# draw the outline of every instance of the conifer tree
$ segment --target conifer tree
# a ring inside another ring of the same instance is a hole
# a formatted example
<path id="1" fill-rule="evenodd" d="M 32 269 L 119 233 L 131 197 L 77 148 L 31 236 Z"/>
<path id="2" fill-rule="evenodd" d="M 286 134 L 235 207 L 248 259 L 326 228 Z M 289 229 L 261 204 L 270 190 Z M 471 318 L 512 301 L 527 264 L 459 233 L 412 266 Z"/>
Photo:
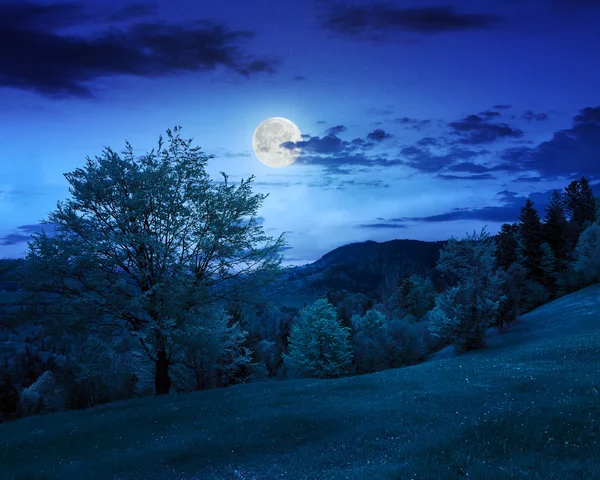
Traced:
<path id="1" fill-rule="evenodd" d="M 352 359 L 351 347 L 349 341 L 350 329 L 341 325 L 337 317 L 336 309 L 324 299 L 320 299 L 313 304 L 302 309 L 299 317 L 292 325 L 289 340 L 288 354 L 283 354 L 284 362 L 302 375 L 319 378 L 331 378 L 343 375 L 350 371 Z"/>
<path id="2" fill-rule="evenodd" d="M 539 282 L 542 277 L 541 264 L 542 225 L 538 213 L 534 207 L 534 203 L 529 199 L 527 199 L 524 206 L 522 207 L 518 225 L 518 232 L 519 236 L 522 241 L 522 256 L 521 260 L 528 273 L 529 277 Z"/>
<path id="3" fill-rule="evenodd" d="M 549 243 L 545 242 L 541 244 L 541 254 L 542 252 L 541 260 L 542 284 L 549 293 L 551 297 L 554 297 L 556 293 L 556 260 L 552 249 Z"/>
<path id="4" fill-rule="evenodd" d="M 509 268 L 511 264 L 518 261 L 517 254 L 517 240 L 516 236 L 518 232 L 518 225 L 514 223 L 512 224 L 503 224 L 501 227 L 497 237 L 497 248 L 496 259 L 497 267 L 506 269 Z"/>
<path id="5" fill-rule="evenodd" d="M 430 314 L 429 330 L 435 336 L 454 341 L 456 352 L 460 352 L 484 347 L 486 329 L 495 324 L 500 304 L 504 299 L 501 293 L 502 280 L 495 268 L 495 243 L 484 228 L 480 234 L 473 233 L 460 242 L 452 237 L 441 251 L 437 269 L 445 275 L 451 274 L 458 282 L 436 298 L 436 305 Z"/>
<path id="6" fill-rule="evenodd" d="M 568 224 L 563 205 L 563 199 L 559 190 L 554 190 L 548 204 L 545 209 L 545 216 L 542 228 L 542 240 L 550 245 L 556 261 L 555 268 L 558 271 L 564 270 L 566 266 L 567 256 L 567 244 L 566 240 L 567 230 L 567 224 Z"/>

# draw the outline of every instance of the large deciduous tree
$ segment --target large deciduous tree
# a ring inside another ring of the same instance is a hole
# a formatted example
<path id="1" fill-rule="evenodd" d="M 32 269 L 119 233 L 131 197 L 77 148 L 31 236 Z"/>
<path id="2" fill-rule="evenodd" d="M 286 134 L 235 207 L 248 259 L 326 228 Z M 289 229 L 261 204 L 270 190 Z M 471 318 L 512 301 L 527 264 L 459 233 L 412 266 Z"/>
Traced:
<path id="1" fill-rule="evenodd" d="M 169 368 L 177 350 L 183 348 L 181 340 L 202 333 L 202 319 L 216 306 L 232 298 L 245 299 L 257 294 L 279 273 L 284 236 L 274 239 L 266 236 L 256 217 L 257 212 L 267 195 L 252 193 L 253 176 L 237 184 L 230 183 L 225 173 L 221 182 L 212 181 L 206 170 L 207 161 L 213 156 L 207 156 L 180 135 L 181 126 L 167 131 L 168 145 L 160 136 L 157 149 L 137 159 L 129 142 L 120 156 L 108 147 L 104 149 L 101 157 L 88 158 L 85 167 L 66 174 L 72 198 L 58 203 L 57 208 L 44 223 L 54 223 L 56 234 L 51 237 L 42 232 L 31 240 L 22 279 L 29 291 L 46 295 L 51 294 L 60 301 L 60 320 L 71 319 L 65 326 L 134 336 L 155 366 L 155 391 L 157 395 L 170 393 Z"/>

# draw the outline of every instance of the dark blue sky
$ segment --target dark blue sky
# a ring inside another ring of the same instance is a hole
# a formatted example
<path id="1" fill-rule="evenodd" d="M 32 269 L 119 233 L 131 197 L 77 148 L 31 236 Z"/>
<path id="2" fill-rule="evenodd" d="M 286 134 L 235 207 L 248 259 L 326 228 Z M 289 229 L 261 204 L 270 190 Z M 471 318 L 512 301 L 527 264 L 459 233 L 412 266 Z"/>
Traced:
<path id="1" fill-rule="evenodd" d="M 443 239 L 487 226 L 494 232 L 503 223 L 514 221 L 527 195 L 541 207 L 551 189 L 563 187 L 572 179 L 584 175 L 595 183 L 600 182 L 600 0 L 533 0 L 344 2 L 307 0 L 268 1 L 226 0 L 207 2 L 180 0 L 153 3 L 100 1 L 41 2 L 0 2 L 0 257 L 24 255 L 29 235 L 56 205 L 56 201 L 68 197 L 68 185 L 62 174 L 83 165 L 86 156 L 97 156 L 105 145 L 120 151 L 128 139 L 141 156 L 155 146 L 158 135 L 177 124 L 207 153 L 217 156 L 208 165 L 212 175 L 223 169 L 234 180 L 256 174 L 256 191 L 271 193 L 260 213 L 269 234 L 288 232 L 287 263 L 306 263 L 343 244 L 370 239 L 380 241 L 396 238 Z M 272 169 L 259 162 L 252 153 L 251 136 L 258 123 L 271 116 L 288 117 L 305 134 L 301 158 L 285 169 Z"/>

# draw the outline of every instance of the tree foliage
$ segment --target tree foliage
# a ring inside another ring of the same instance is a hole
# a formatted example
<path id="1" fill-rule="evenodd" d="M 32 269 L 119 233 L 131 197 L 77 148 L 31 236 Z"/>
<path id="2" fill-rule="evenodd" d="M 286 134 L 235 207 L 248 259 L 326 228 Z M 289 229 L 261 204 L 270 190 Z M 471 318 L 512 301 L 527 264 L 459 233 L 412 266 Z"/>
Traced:
<path id="1" fill-rule="evenodd" d="M 581 234 L 575 249 L 574 254 L 573 270 L 581 277 L 581 283 L 586 284 L 600 282 L 600 223 L 593 223 L 584 230 Z"/>
<path id="2" fill-rule="evenodd" d="M 350 329 L 341 325 L 334 307 L 324 299 L 320 299 L 313 304 L 302 309 L 299 317 L 292 325 L 289 340 L 289 353 L 283 355 L 285 361 L 292 369 L 297 371 L 300 375 L 319 378 L 329 378 L 338 377 L 350 371 L 352 359 L 352 354 L 349 340 L 350 334 Z"/>
<path id="3" fill-rule="evenodd" d="M 441 338 L 453 340 L 456 351 L 460 352 L 483 347 L 486 330 L 495 323 L 502 296 L 500 292 L 502 283 L 500 276 L 494 269 L 495 261 L 495 244 L 489 234 L 483 229 L 480 234 L 474 233 L 461 241 L 452 238 L 441 252 L 437 268 L 444 274 L 454 278 L 454 285 L 437 297 L 435 307 L 429 315 L 430 321 L 429 328 L 432 334 Z"/>
<path id="4" fill-rule="evenodd" d="M 115 335 L 133 335 L 155 366 L 155 394 L 168 394 L 170 387 L 169 367 L 179 346 L 178 339 L 187 334 L 186 325 L 195 322 L 205 308 L 231 298 L 245 298 L 257 294 L 278 273 L 283 237 L 275 239 L 266 236 L 255 216 L 266 195 L 252 193 L 253 176 L 234 186 L 223 172 L 223 182 L 213 182 L 205 168 L 211 156 L 206 156 L 188 140 L 180 138 L 180 126 L 167 131 L 168 145 L 160 136 L 157 149 L 137 159 L 129 142 L 121 155 L 106 147 L 102 156 L 87 160 L 85 167 L 66 174 L 72 198 L 58 204 L 46 223 L 54 223 L 56 233 L 53 237 L 38 233 L 30 244 L 22 280 L 29 291 L 57 295 L 66 307 L 61 313 L 72 312 L 78 328 L 100 329 Z M 90 312 L 101 313 L 99 320 L 94 322 L 87 320 Z"/>

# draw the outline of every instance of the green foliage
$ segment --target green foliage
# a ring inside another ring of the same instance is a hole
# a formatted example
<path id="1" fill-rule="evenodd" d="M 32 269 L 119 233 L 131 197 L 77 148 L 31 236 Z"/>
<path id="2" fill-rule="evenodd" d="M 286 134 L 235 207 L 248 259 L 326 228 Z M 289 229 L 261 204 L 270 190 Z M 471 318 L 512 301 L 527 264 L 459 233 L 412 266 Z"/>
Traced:
<path id="1" fill-rule="evenodd" d="M 503 224 L 497 236 L 497 242 L 496 259 L 497 267 L 506 269 L 510 267 L 511 264 L 518 261 L 517 254 L 517 242 L 518 224 Z"/>
<path id="2" fill-rule="evenodd" d="M 557 274 L 556 269 L 556 259 L 551 245 L 545 242 L 540 245 L 541 255 L 541 263 L 540 265 L 542 277 L 542 281 L 544 286 L 551 296 L 554 296 L 556 289 Z"/>
<path id="3" fill-rule="evenodd" d="M 195 311 L 194 317 L 190 317 L 186 323 L 185 333 L 175 341 L 182 347 L 171 360 L 173 364 L 172 372 L 177 390 L 181 392 L 196 390 L 202 390 L 245 382 L 251 379 L 253 365 L 251 352 L 245 345 L 248 332 L 243 329 L 239 322 L 235 321 L 221 308 L 213 307 Z"/>
<path id="4" fill-rule="evenodd" d="M 437 268 L 444 274 L 454 277 L 454 285 L 436 298 L 436 305 L 429 316 L 429 328 L 432 334 L 441 338 L 453 340 L 457 353 L 483 347 L 486 330 L 495 323 L 500 304 L 503 298 L 500 292 L 502 283 L 501 276 L 494 270 L 495 260 L 495 244 L 489 234 L 483 229 L 480 234 L 474 233 L 459 242 L 453 237 L 441 252 Z"/>
<path id="5" fill-rule="evenodd" d="M 415 324 L 405 319 L 399 319 L 395 318 L 390 320 L 387 326 L 385 340 L 385 350 L 387 366 L 391 368 L 397 368 L 416 364 L 424 359 L 426 351 L 426 343 L 424 338 L 426 331 L 421 329 L 425 328 L 425 323 Z"/>
<path id="6" fill-rule="evenodd" d="M 566 267 L 566 263 L 568 252 L 567 238 L 568 228 L 568 223 L 564 209 L 564 203 L 560 191 L 554 190 L 550 199 L 546 207 L 546 212 L 542 228 L 542 235 L 543 241 L 550 245 L 556 261 L 555 270 L 562 271 Z"/>
<path id="7" fill-rule="evenodd" d="M 401 282 L 400 286 L 399 305 L 403 313 L 413 316 L 418 321 L 422 320 L 428 311 L 434 307 L 436 293 L 435 288 L 431 280 L 420 275 L 415 274 L 408 277 Z"/>
<path id="8" fill-rule="evenodd" d="M 581 284 L 585 285 L 596 282 L 600 282 L 600 223 L 593 223 L 584 230 L 580 236 L 574 252 L 574 259 L 572 267 L 574 272 L 579 276 Z"/>
<path id="9" fill-rule="evenodd" d="M 299 318 L 292 325 L 289 340 L 289 353 L 283 355 L 284 362 L 301 375 L 319 378 L 330 378 L 337 377 L 349 372 L 352 360 L 352 355 L 349 340 L 350 332 L 349 328 L 341 326 L 334 307 L 324 299 L 320 299 L 312 305 L 301 310 Z"/>
<path id="10" fill-rule="evenodd" d="M 85 167 L 64 175 L 70 184 L 71 199 L 58 203 L 56 210 L 49 215 L 49 222 L 55 223 L 56 235 L 36 234 L 30 244 L 22 279 L 27 290 L 40 294 L 56 294 L 64 307 L 57 321 L 70 328 L 116 331 L 125 336 L 133 334 L 156 369 L 155 384 L 157 394 L 168 393 L 170 385 L 169 366 L 181 345 L 177 342 L 186 334 L 186 324 L 193 315 L 193 309 L 229 299 L 257 301 L 264 288 L 278 275 L 283 237 L 273 239 L 265 235 L 255 216 L 266 196 L 252 193 L 253 176 L 234 186 L 223 172 L 223 182 L 212 182 L 205 168 L 210 158 L 191 145 L 192 141 L 181 138 L 179 127 L 167 131 L 168 145 L 160 137 L 157 150 L 138 158 L 128 142 L 122 157 L 109 148 L 104 149 L 102 157 L 88 158 Z M 99 323 L 89 324 L 90 313 L 98 314 Z"/>
<path id="11" fill-rule="evenodd" d="M 548 292 L 541 283 L 530 279 L 525 282 L 526 292 L 523 301 L 523 305 L 522 309 L 523 313 L 529 312 L 542 305 L 550 301 L 550 297 Z"/>
<path id="12" fill-rule="evenodd" d="M 501 290 L 503 298 L 500 302 L 497 320 L 497 326 L 502 329 L 507 324 L 511 323 L 518 318 L 518 316 L 525 312 L 525 298 L 528 292 L 527 287 L 527 273 L 525 269 L 521 264 L 515 262 L 506 269 L 501 269 L 498 271 L 501 281 Z"/>
<path id="13" fill-rule="evenodd" d="M 539 281 L 542 277 L 541 268 L 541 261 L 542 225 L 538 213 L 535 209 L 532 201 L 527 199 L 525 205 L 522 207 L 518 225 L 518 254 L 519 262 L 526 268 L 529 277 Z"/>
<path id="14" fill-rule="evenodd" d="M 354 353 L 354 358 L 355 364 L 359 373 L 369 373 L 381 370 L 386 367 L 386 359 L 385 342 L 387 330 L 385 315 L 375 309 L 371 309 L 366 312 L 364 316 L 355 315 L 352 320 L 353 331 L 352 342 Z"/>

